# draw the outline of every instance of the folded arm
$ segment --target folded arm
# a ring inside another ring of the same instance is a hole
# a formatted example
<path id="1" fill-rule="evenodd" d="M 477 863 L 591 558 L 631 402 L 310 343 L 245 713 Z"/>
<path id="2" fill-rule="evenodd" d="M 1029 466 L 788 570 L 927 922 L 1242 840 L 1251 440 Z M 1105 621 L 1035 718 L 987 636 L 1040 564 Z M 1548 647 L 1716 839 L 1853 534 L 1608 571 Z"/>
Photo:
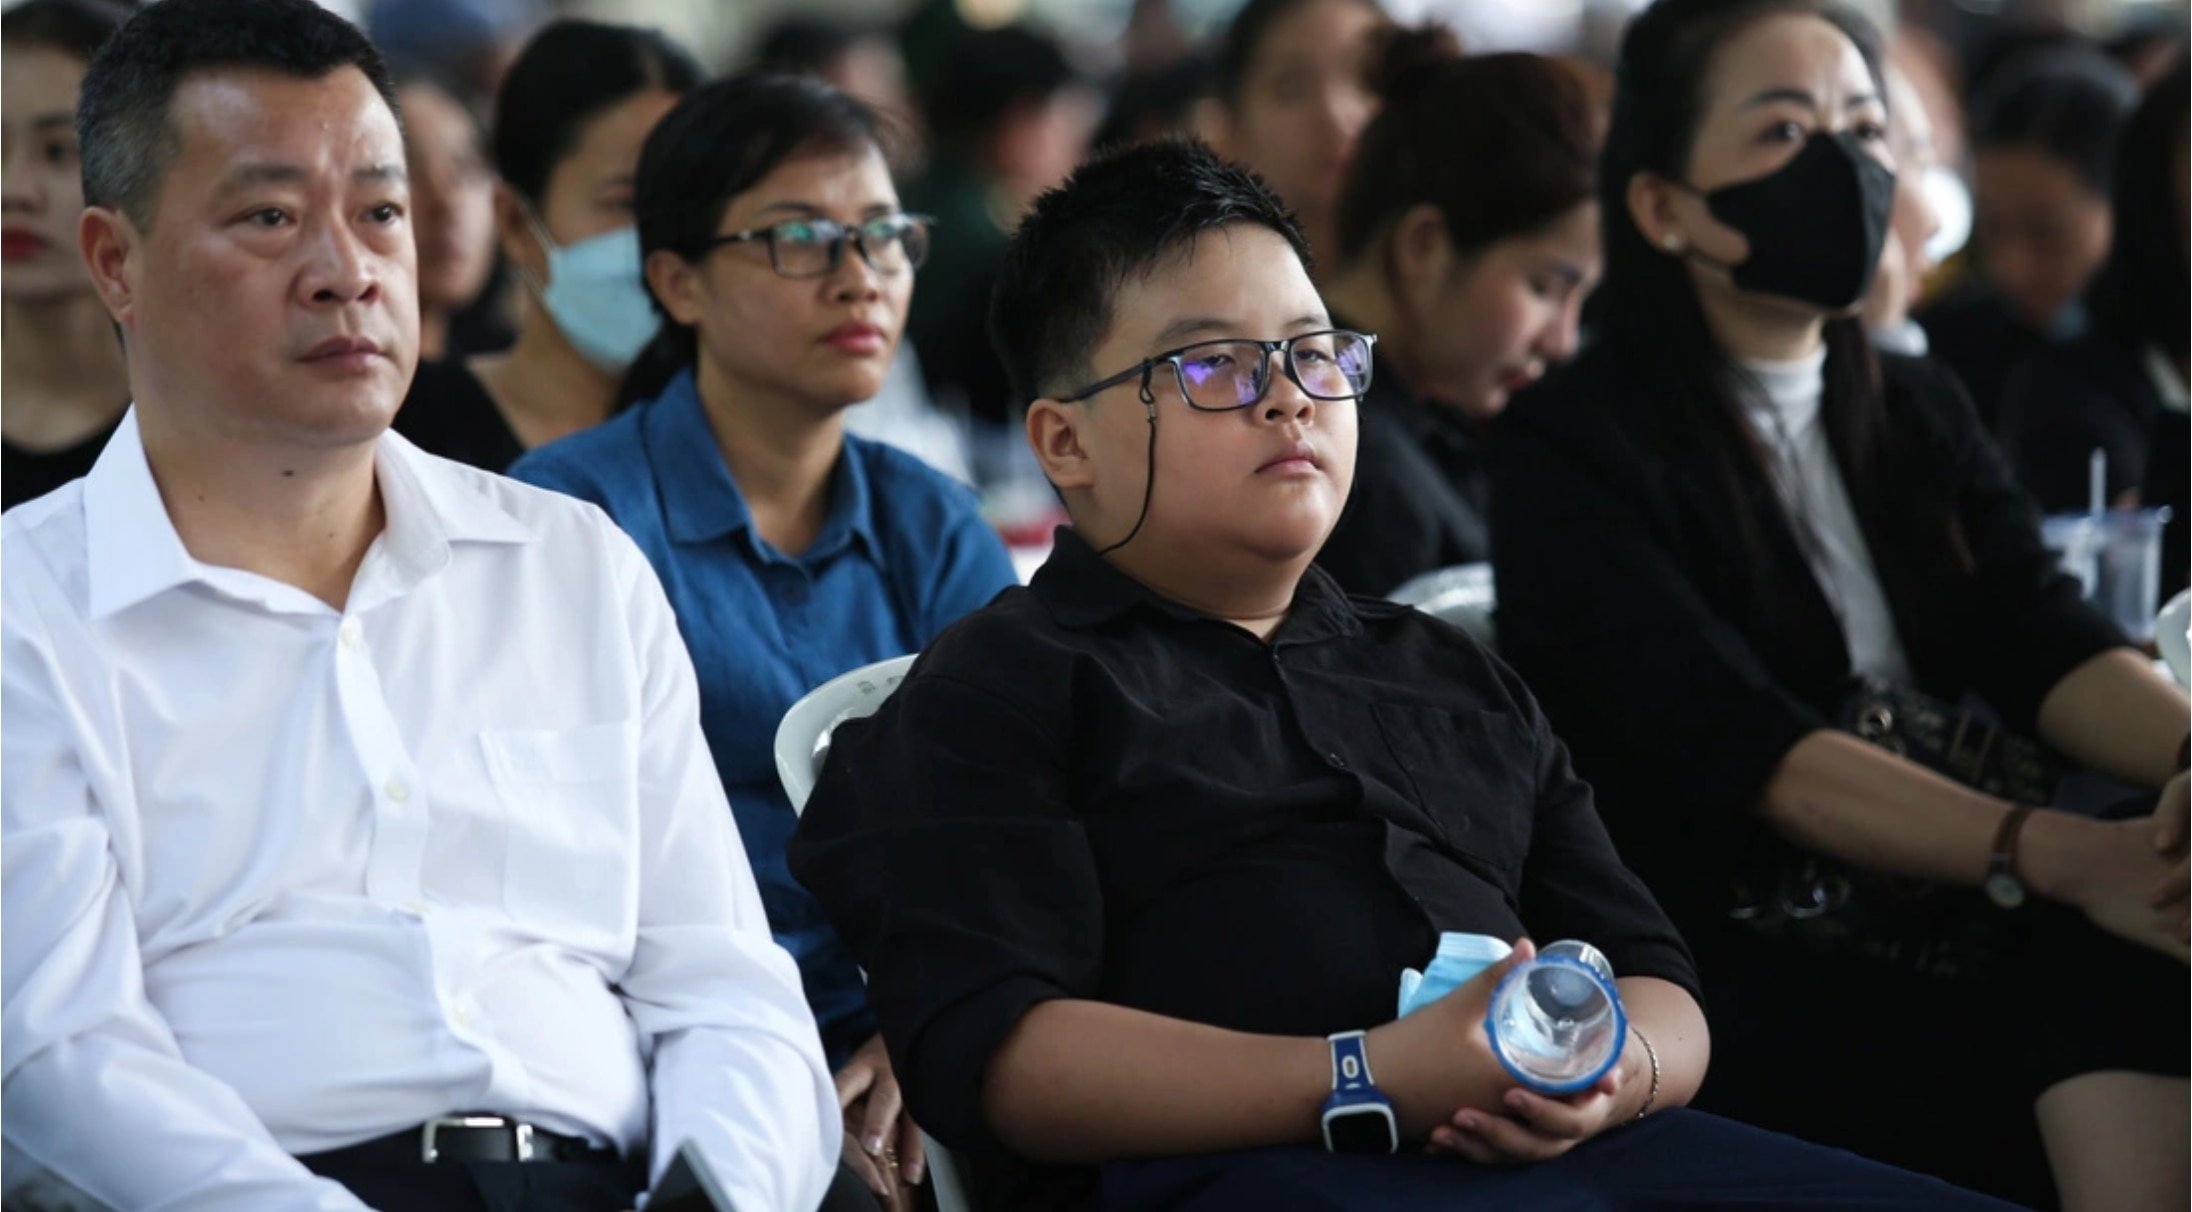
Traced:
<path id="1" fill-rule="evenodd" d="M 837 1164 L 840 1134 L 835 1092 L 796 966 L 772 938 L 747 858 L 699 726 L 696 678 L 659 585 L 634 550 L 630 622 L 644 685 L 640 759 L 640 897 L 638 935 L 632 961 L 617 983 L 637 1029 L 652 1040 L 653 1174 L 658 1176 L 684 1140 L 695 1140 L 741 1208 L 809 1208 L 820 1201 Z"/>
<path id="2" fill-rule="evenodd" d="M 0 916 L 4 922 L 4 1068 L 5 1136 L 12 1149 L 66 1184 L 114 1208 L 249 1212 L 270 1208 L 360 1212 L 365 1206 L 338 1185 L 316 1177 L 285 1152 L 233 1088 L 187 1061 L 157 1009 L 146 999 L 136 923 L 103 813 L 83 772 L 71 720 L 76 717 L 43 653 L 25 634 L 37 612 L 10 594 L 4 655 L 0 655 L 0 712 L 7 719 L 0 754 Z"/>

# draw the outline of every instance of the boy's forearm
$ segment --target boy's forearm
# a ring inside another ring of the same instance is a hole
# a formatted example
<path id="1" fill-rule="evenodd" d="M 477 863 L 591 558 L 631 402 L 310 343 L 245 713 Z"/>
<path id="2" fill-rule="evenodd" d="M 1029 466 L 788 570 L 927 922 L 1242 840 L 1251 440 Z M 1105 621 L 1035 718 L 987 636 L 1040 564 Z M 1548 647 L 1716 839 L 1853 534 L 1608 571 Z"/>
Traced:
<path id="1" fill-rule="evenodd" d="M 1247 1034 L 1088 1000 L 1063 999 L 1041 1003 L 1027 1012 L 989 1061 L 984 1081 L 984 1109 L 990 1128 L 1003 1144 L 1025 1157 L 1060 1164 L 1089 1164 L 1122 1158 L 1209 1152 L 1318 1141 L 1320 1107 L 1331 1090 L 1329 1048 L 1322 1039 Z"/>
<path id="2" fill-rule="evenodd" d="M 1659 1092 L 1651 1102 L 1651 1110 L 1687 1105 L 1695 1095 L 1704 1078 L 1710 1060 L 1710 1040 L 1706 1020 L 1696 1000 L 1682 987 L 1655 977 L 1627 977 L 1616 980 L 1630 1024 L 1647 1037 L 1660 1062 Z M 1623 1064 L 1630 1067 L 1623 1080 L 1623 1092 L 1634 1092 L 1634 1106 L 1642 1107 L 1650 1086 L 1649 1056 L 1631 1040 Z"/>

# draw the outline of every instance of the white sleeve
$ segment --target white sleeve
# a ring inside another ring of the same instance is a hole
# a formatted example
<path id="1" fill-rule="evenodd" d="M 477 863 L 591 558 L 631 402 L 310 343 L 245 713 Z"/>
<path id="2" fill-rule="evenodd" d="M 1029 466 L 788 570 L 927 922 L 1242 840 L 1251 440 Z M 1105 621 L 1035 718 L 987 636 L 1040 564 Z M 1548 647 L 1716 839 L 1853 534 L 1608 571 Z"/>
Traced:
<path id="1" fill-rule="evenodd" d="M 339 1185 L 316 1177 L 283 1151 L 234 1089 L 184 1060 L 166 1023 L 146 998 L 132 906 L 110 839 L 106 813 L 85 773 L 84 710 L 62 691 L 35 600 L 28 593 L 8 592 L 0 628 L 0 922 L 0 1098 L 5 1104 L 4 1134 L 11 1156 L 112 1208 L 211 1212 L 301 1209 L 360 1212 L 366 1207 Z M 40 576 L 35 556 L 20 545 L 8 552 L 10 581 Z"/>
<path id="2" fill-rule="evenodd" d="M 654 1113 L 651 1175 L 659 1176 L 683 1140 L 694 1141 L 739 1208 L 808 1212 L 819 1204 L 836 1169 L 842 1131 L 835 1088 L 795 962 L 771 936 L 757 887 L 700 726 L 695 673 L 666 598 L 651 569 L 633 549 L 629 618 L 644 689 L 640 766 L 641 855 L 639 924 L 634 955 L 619 983 L 632 1019 L 652 1047 L 651 1080 Z"/>

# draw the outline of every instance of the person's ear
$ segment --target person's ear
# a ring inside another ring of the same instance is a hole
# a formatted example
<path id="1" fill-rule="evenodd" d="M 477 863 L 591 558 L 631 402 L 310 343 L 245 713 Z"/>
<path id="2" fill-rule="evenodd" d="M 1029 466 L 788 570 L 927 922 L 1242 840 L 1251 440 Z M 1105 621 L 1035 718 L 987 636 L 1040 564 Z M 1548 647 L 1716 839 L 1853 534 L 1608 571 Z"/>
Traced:
<path id="1" fill-rule="evenodd" d="M 658 249 L 647 255 L 643 266 L 646 284 L 673 321 L 687 327 L 697 327 L 704 309 L 702 276 L 697 266 L 668 249 Z"/>
<path id="2" fill-rule="evenodd" d="M 1435 309 L 1456 265 L 1455 247 L 1441 210 L 1433 203 L 1422 203 L 1408 209 L 1394 223 L 1389 242 L 1390 269 L 1396 294 L 1411 311 L 1421 314 Z"/>
<path id="3" fill-rule="evenodd" d="M 505 182 L 497 181 L 494 190 L 494 215 L 498 243 L 504 259 L 525 278 L 537 287 L 544 287 L 548 279 L 548 252 L 534 226 L 526 203 Z"/>
<path id="4" fill-rule="evenodd" d="M 1010 105 L 996 121 L 983 151 L 989 169 L 1006 178 L 1018 178 L 1044 156 L 1044 143 L 1050 135 L 1047 111 L 1056 99 L 1021 100 Z"/>
<path id="5" fill-rule="evenodd" d="M 101 206 L 87 207 L 80 216 L 78 231 L 79 248 L 96 293 L 116 324 L 126 332 L 133 328 L 136 281 L 142 238 L 133 221 L 122 210 Z"/>
<path id="6" fill-rule="evenodd" d="M 1664 254 L 1681 258 L 1698 251 L 1710 261 L 1725 265 L 1739 264 L 1749 256 L 1749 246 L 1742 234 L 1713 219 L 1704 201 L 1693 192 L 1652 171 L 1640 171 L 1632 176 L 1625 191 L 1626 210 L 1646 243 Z"/>
<path id="7" fill-rule="evenodd" d="M 1092 419 L 1085 406 L 1043 398 L 1030 403 L 1025 423 L 1027 439 L 1046 478 L 1061 492 L 1089 489 L 1095 482 L 1095 469 L 1081 430 Z"/>
<path id="8" fill-rule="evenodd" d="M 1222 158 L 1232 160 L 1239 159 L 1234 146 L 1235 134 L 1230 108 L 1221 100 L 1215 97 L 1204 97 L 1195 102 L 1188 112 L 1188 130 Z"/>
<path id="9" fill-rule="evenodd" d="M 1678 258 L 1699 254 L 1706 264 L 1720 266 L 1738 265 L 1748 258 L 1750 250 L 1745 236 L 1713 218 L 1706 203 L 1693 191 L 1649 170 L 1633 174 L 1624 192 L 1629 216 L 1646 242 L 1661 253 Z"/>
<path id="10" fill-rule="evenodd" d="M 1674 202 L 1675 188 L 1657 173 L 1641 171 L 1632 175 L 1625 190 L 1625 203 L 1631 220 L 1648 244 L 1670 254 L 1679 255 L 1687 251 L 1687 236 Z"/>

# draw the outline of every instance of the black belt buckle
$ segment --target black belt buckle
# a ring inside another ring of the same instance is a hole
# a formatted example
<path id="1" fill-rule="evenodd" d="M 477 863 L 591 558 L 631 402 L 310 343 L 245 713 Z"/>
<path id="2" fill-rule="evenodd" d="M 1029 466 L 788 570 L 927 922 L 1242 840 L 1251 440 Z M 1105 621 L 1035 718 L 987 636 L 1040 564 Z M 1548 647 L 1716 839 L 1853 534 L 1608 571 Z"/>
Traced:
<path id="1" fill-rule="evenodd" d="M 426 1164 L 436 1163 L 441 1155 L 441 1132 L 454 1130 L 467 1133 L 500 1129 L 510 1146 L 508 1157 L 475 1160 L 511 1160 L 522 1162 L 535 1160 L 536 1156 L 532 1125 L 500 1116 L 488 1115 L 435 1116 L 423 1125 L 421 1140 L 421 1161 Z"/>

